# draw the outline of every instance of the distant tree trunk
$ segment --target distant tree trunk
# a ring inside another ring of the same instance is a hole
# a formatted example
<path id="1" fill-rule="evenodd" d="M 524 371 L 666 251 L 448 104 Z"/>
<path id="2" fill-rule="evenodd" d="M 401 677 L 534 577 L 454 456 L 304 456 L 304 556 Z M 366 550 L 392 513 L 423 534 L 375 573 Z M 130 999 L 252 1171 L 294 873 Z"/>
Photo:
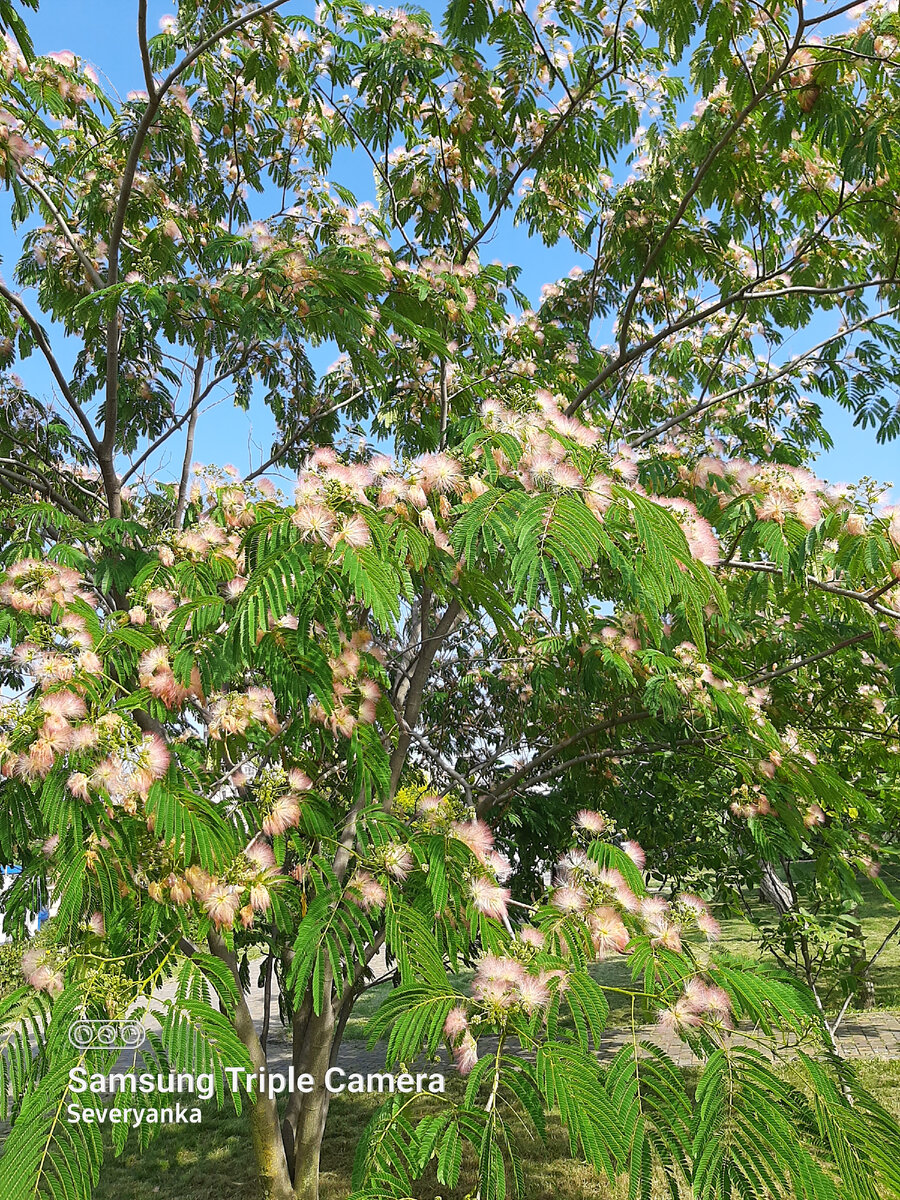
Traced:
<path id="1" fill-rule="evenodd" d="M 860 949 L 851 954 L 851 993 L 853 997 L 852 1003 L 860 1010 L 871 1010 L 875 1004 L 875 988 L 874 983 L 868 975 L 869 961 L 865 948 L 862 926 L 857 919 L 851 930 L 852 936 L 858 941 Z M 858 918 L 858 910 L 854 910 L 853 916 Z"/>
<path id="2" fill-rule="evenodd" d="M 760 885 L 760 893 L 762 900 L 774 907 L 780 918 L 790 911 L 793 903 L 791 893 L 786 883 L 779 878 L 772 864 L 765 861 L 762 865 L 762 875 Z"/>

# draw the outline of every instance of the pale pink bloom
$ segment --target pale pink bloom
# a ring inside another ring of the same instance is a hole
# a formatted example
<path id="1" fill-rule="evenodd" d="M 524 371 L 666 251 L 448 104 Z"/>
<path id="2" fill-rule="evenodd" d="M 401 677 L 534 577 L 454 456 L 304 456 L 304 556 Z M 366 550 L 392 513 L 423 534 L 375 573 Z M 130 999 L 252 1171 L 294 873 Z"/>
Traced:
<path id="1" fill-rule="evenodd" d="M 297 797 L 291 794 L 286 794 L 275 800 L 269 812 L 265 817 L 262 824 L 264 832 L 270 836 L 274 836 L 284 833 L 288 828 L 299 826 L 300 814 L 300 805 Z"/>
<path id="2" fill-rule="evenodd" d="M 86 803 L 90 800 L 88 776 L 80 772 L 71 774 L 67 781 L 67 786 L 72 795 Z"/>
<path id="3" fill-rule="evenodd" d="M 714 941 L 719 939 L 721 935 L 721 927 L 718 921 L 709 913 L 701 913 L 697 919 L 697 925 L 699 930 L 706 935 L 709 940 Z"/>
<path id="4" fill-rule="evenodd" d="M 581 889 L 569 886 L 563 886 L 555 889 L 550 896 L 550 904 L 563 913 L 572 913 L 585 910 L 587 902 L 587 897 Z"/>
<path id="5" fill-rule="evenodd" d="M 150 591 L 147 595 L 147 602 L 157 617 L 171 613 L 176 608 L 176 600 L 173 594 L 166 589 L 158 588 Z"/>
<path id="6" fill-rule="evenodd" d="M 648 896 L 641 899 L 640 914 L 643 920 L 648 922 L 661 920 L 669 909 L 669 904 L 663 897 L 657 896 Z"/>
<path id="7" fill-rule="evenodd" d="M 470 892 L 475 908 L 482 914 L 501 921 L 507 918 L 507 904 L 511 895 L 510 890 L 499 886 L 484 878 L 476 878 L 470 881 Z"/>
<path id="8" fill-rule="evenodd" d="M 619 914 L 612 907 L 602 907 L 588 914 L 587 922 L 594 946 L 599 956 L 604 957 L 612 953 L 624 953 L 630 940 L 628 932 Z"/>
<path id="9" fill-rule="evenodd" d="M 355 729 L 358 722 L 357 719 L 346 706 L 342 705 L 335 709 L 331 719 L 331 724 L 334 731 L 341 734 L 346 737 L 350 737 Z"/>
<path id="10" fill-rule="evenodd" d="M 544 979 L 526 973 L 519 984 L 517 997 L 519 1002 L 525 1011 L 530 1014 L 548 1005 L 551 998 L 550 991 Z"/>
<path id="11" fill-rule="evenodd" d="M 453 1053 L 456 1066 L 460 1075 L 467 1076 L 478 1062 L 478 1048 L 475 1040 L 468 1031 L 463 1036 L 459 1046 L 455 1047 Z"/>
<path id="12" fill-rule="evenodd" d="M 395 842 L 387 845 L 382 850 L 384 869 L 394 878 L 399 881 L 405 880 L 415 865 L 415 861 L 408 847 L 401 843 Z"/>
<path id="13" fill-rule="evenodd" d="M 681 935 L 679 927 L 671 921 L 663 920 L 650 927 L 651 936 L 651 944 L 660 946 L 679 953 L 682 947 Z"/>
<path id="14" fill-rule="evenodd" d="M 646 859 L 645 853 L 638 843 L 632 840 L 628 840 L 621 843 L 621 848 L 625 853 L 639 869 L 643 869 L 645 865 Z"/>
<path id="15" fill-rule="evenodd" d="M 487 855 L 485 863 L 495 875 L 498 881 L 503 882 L 512 874 L 513 868 L 508 858 L 494 850 Z"/>
<path id="16" fill-rule="evenodd" d="M 863 536 L 866 532 L 866 523 L 865 516 L 860 513 L 852 513 L 847 516 L 845 523 L 845 529 L 848 534 L 852 536 Z"/>
<path id="17" fill-rule="evenodd" d="M 271 905 L 271 894 L 269 888 L 264 884 L 260 883 L 256 883 L 250 886 L 249 898 L 249 902 L 252 909 L 257 912 L 265 912 Z"/>
<path id="18" fill-rule="evenodd" d="M 128 610 L 128 619 L 131 624 L 137 626 L 142 626 L 146 624 L 148 617 L 146 610 L 141 606 L 134 606 Z"/>
<path id="19" fill-rule="evenodd" d="M 678 903 L 684 908 L 696 914 L 708 913 L 708 905 L 702 898 L 694 894 L 688 893 L 683 893 L 678 896 Z"/>
<path id="20" fill-rule="evenodd" d="M 577 814 L 575 820 L 576 826 L 584 830 L 593 834 L 601 834 L 607 829 L 607 820 L 601 813 L 586 809 L 581 809 Z"/>
<path id="21" fill-rule="evenodd" d="M 322 505 L 304 504 L 297 508 L 291 518 L 292 522 L 306 539 L 314 539 L 324 542 L 328 541 L 334 533 L 335 523 L 334 513 Z"/>
<path id="22" fill-rule="evenodd" d="M 214 880 L 204 869 L 197 865 L 191 865 L 184 872 L 185 878 L 197 898 L 202 901 L 209 895 L 214 886 Z"/>
<path id="23" fill-rule="evenodd" d="M 478 820 L 468 822 L 454 821 L 449 828 L 450 835 L 463 842 L 479 860 L 485 861 L 488 854 L 493 848 L 494 838 L 492 832 L 485 822 Z"/>
<path id="24" fill-rule="evenodd" d="M 233 599 L 241 595 L 246 588 L 248 581 L 245 577 L 236 576 L 225 583 L 225 594 L 228 599 Z"/>
<path id="25" fill-rule="evenodd" d="M 539 949 L 544 947 L 546 939 L 542 931 L 532 926 L 523 926 L 518 930 L 517 935 L 519 939 L 527 944 Z"/>
<path id="26" fill-rule="evenodd" d="M 627 913 L 637 914 L 641 911 L 642 900 L 627 885 L 616 889 L 616 900 Z"/>
<path id="27" fill-rule="evenodd" d="M 48 962 L 39 949 L 31 949 L 23 955 L 21 969 L 28 983 L 37 990 L 46 991 L 51 994 L 57 994 L 63 990 L 64 982 L 63 972 L 55 968 Z"/>
<path id="28" fill-rule="evenodd" d="M 377 717 L 377 705 L 372 701 L 365 700 L 360 706 L 358 715 L 360 723 L 367 724 L 374 724 Z"/>
<path id="29" fill-rule="evenodd" d="M 702 1016 L 690 1004 L 685 998 L 681 997 L 672 1007 L 661 1011 L 658 1020 L 659 1025 L 667 1032 L 679 1035 L 687 1029 L 699 1027 L 702 1023 Z"/>
<path id="30" fill-rule="evenodd" d="M 399 476 L 391 475 L 383 479 L 377 505 L 381 508 L 394 508 L 400 502 L 406 499 L 409 493 L 409 484 Z"/>
<path id="31" fill-rule="evenodd" d="M 452 457 L 443 453 L 436 453 L 421 458 L 417 464 L 421 472 L 422 486 L 426 491 L 447 492 L 459 493 L 464 482 L 464 478 L 460 464 Z"/>
<path id="32" fill-rule="evenodd" d="M 348 886 L 359 894 L 361 907 L 367 912 L 383 908 L 387 897 L 387 892 L 381 883 L 366 870 L 358 870 L 350 880 Z"/>
<path id="33" fill-rule="evenodd" d="M 203 907 L 218 928 L 232 926 L 236 915 L 240 907 L 240 898 L 235 889 L 227 885 L 215 885 L 203 899 Z"/>
<path id="34" fill-rule="evenodd" d="M 189 886 L 185 880 L 175 877 L 170 877 L 170 897 L 173 903 L 177 905 L 185 905 L 190 901 L 192 893 Z"/>
<path id="35" fill-rule="evenodd" d="M 337 540 L 346 542 L 351 548 L 363 548 L 371 543 L 371 534 L 368 526 L 363 518 L 357 515 L 347 518 L 342 524 L 337 536 Z"/>
<path id="36" fill-rule="evenodd" d="M 98 655 L 92 650 L 86 650 L 79 654 L 76 661 L 79 669 L 86 674 L 96 676 L 101 675 L 103 670 L 102 662 Z"/>
<path id="37" fill-rule="evenodd" d="M 461 1006 L 455 1006 L 448 1014 L 444 1024 L 443 1031 L 446 1037 L 453 1043 L 464 1034 L 468 1032 L 469 1028 L 467 1014 L 465 1008 Z"/>
<path id="38" fill-rule="evenodd" d="M 82 697 L 70 691 L 61 691 L 44 695 L 39 705 L 44 712 L 53 716 L 70 720 L 83 718 L 87 711 L 85 703 Z"/>
<path id="39" fill-rule="evenodd" d="M 617 892 L 626 888 L 627 884 L 625 878 L 619 870 L 614 868 L 601 868 L 597 873 L 597 881 L 607 887 L 611 888 Z"/>
<path id="40" fill-rule="evenodd" d="M 154 779 L 162 778 L 168 770 L 171 758 L 170 753 L 163 738 L 155 733 L 144 734 L 140 749 L 140 753 L 143 764 Z"/>
<path id="41" fill-rule="evenodd" d="M 361 695 L 365 700 L 372 701 L 377 701 L 381 695 L 381 689 L 375 681 L 370 679 L 364 678 L 358 683 L 358 689 Z"/>
<path id="42" fill-rule="evenodd" d="M 424 510 L 428 504 L 427 495 L 423 488 L 418 484 L 414 484 L 409 487 L 408 494 L 409 500 L 418 511 Z"/>
<path id="43" fill-rule="evenodd" d="M 312 780 L 305 772 L 298 768 L 292 768 L 288 773 L 288 783 L 293 791 L 302 793 L 310 790 L 313 786 Z"/>
<path id="44" fill-rule="evenodd" d="M 72 728 L 64 717 L 49 715 L 40 730 L 40 739 L 49 749 L 55 755 L 65 751 L 71 743 Z"/>
<path id="45" fill-rule="evenodd" d="M 473 984 L 473 993 L 480 1003 L 490 1008 L 503 1010 L 511 1008 L 515 1001 L 510 981 L 489 978 L 477 979 Z"/>
<path id="46" fill-rule="evenodd" d="M 804 815 L 803 821 L 804 825 L 808 828 L 825 824 L 825 813 L 818 804 L 811 804 Z"/>
<path id="47" fill-rule="evenodd" d="M 42 851 L 45 856 L 49 857 L 53 855 L 58 847 L 60 839 L 59 834 L 54 834 L 45 840 L 42 846 Z"/>
<path id="48" fill-rule="evenodd" d="M 95 935 L 101 938 L 105 936 L 105 925 L 103 915 L 100 911 L 95 911 L 91 916 L 89 920 L 89 927 Z"/>
<path id="49" fill-rule="evenodd" d="M 248 904 L 240 908 L 239 913 L 241 923 L 244 928 L 249 928 L 254 924 L 255 912 L 251 904 Z"/>
<path id="50" fill-rule="evenodd" d="M 256 866 L 263 870 L 271 870 L 277 867 L 275 856 L 271 844 L 262 837 L 258 835 L 244 851 L 244 855 Z"/>

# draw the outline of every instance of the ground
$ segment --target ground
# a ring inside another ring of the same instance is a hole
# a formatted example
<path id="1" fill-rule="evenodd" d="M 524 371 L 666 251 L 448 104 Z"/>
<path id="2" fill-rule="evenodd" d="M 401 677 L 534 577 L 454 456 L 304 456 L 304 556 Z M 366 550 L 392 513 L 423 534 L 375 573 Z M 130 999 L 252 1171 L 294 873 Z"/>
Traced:
<path id="1" fill-rule="evenodd" d="M 120 1159 L 108 1158 L 95 1200 L 260 1200 L 250 1148 L 246 1117 L 207 1109 L 201 1127 L 164 1126 L 143 1157 L 129 1150 Z M 571 1162 L 566 1135 L 557 1123 L 550 1122 L 548 1145 L 522 1137 L 519 1145 L 524 1157 L 528 1200 L 626 1200 L 627 1187 L 612 1188 L 588 1168 Z M 362 1122 L 373 1112 L 377 1097 L 338 1097 L 334 1100 L 324 1150 L 321 1200 L 345 1200 L 350 1195 L 352 1160 Z M 900 1062 L 862 1063 L 860 1073 L 863 1082 L 896 1117 L 900 1118 Z M 440 1192 L 440 1200 L 463 1200 L 474 1177 L 464 1175 L 457 1190 Z M 417 1191 L 417 1200 L 438 1200 L 433 1177 L 427 1177 Z M 667 1193 L 654 1191 L 653 1200 L 662 1200 Z"/>

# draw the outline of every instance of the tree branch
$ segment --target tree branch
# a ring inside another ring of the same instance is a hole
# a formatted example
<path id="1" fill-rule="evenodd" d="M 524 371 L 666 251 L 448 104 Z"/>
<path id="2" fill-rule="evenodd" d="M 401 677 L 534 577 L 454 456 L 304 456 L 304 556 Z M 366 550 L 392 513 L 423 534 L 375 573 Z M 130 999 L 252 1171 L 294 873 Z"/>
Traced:
<path id="1" fill-rule="evenodd" d="M 16 309 L 28 326 L 37 345 L 47 362 L 65 400 L 76 416 L 93 450 L 99 454 L 100 444 L 93 427 L 84 410 L 75 397 L 55 357 L 42 327 L 21 299 L 0 282 L 0 296 Z"/>
<path id="2" fill-rule="evenodd" d="M 794 672 L 806 666 L 829 657 L 845 648 L 874 638 L 874 633 L 870 631 L 846 638 L 825 650 L 799 659 L 783 667 L 765 672 L 754 676 L 747 682 L 758 683 L 767 682 Z"/>
<path id="3" fill-rule="evenodd" d="M 185 450 L 174 518 L 174 526 L 177 531 L 181 529 L 187 502 L 188 486 L 196 425 L 199 413 L 202 378 L 205 362 L 205 355 L 201 352 L 198 357 L 194 372 L 194 382 Z"/>
<path id="4" fill-rule="evenodd" d="M 871 608 L 875 611 L 896 620 L 900 620 L 900 612 L 877 603 L 874 598 L 866 594 L 806 575 L 805 582 L 807 586 L 856 601 Z M 747 570 L 768 574 L 783 575 L 782 569 L 775 564 L 764 562 L 749 562 L 738 560 L 720 564 L 728 569 Z"/>
<path id="5" fill-rule="evenodd" d="M 156 87 L 150 59 L 147 28 L 147 13 L 148 5 L 147 0 L 138 0 L 138 38 L 146 88 L 151 101 L 155 98 Z"/>

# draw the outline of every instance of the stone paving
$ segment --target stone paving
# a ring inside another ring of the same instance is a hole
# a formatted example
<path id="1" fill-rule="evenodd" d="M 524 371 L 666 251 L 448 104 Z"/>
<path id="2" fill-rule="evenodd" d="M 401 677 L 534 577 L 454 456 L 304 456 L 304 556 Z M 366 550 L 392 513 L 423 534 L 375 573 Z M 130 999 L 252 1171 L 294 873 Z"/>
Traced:
<path id="1" fill-rule="evenodd" d="M 840 1053 L 849 1058 L 900 1059 L 900 1013 L 875 1012 L 871 1013 L 848 1013 L 839 1027 L 836 1039 Z M 651 1042 L 661 1048 L 680 1066 L 688 1066 L 697 1061 L 690 1048 L 677 1037 L 655 1025 L 646 1025 L 635 1028 L 609 1028 L 599 1053 L 601 1061 L 611 1057 L 624 1045 L 634 1040 Z M 348 1072 L 357 1071 L 364 1073 L 383 1070 L 384 1050 L 382 1046 L 369 1051 L 363 1041 L 346 1039 L 340 1049 L 337 1065 Z M 742 1027 L 732 1035 L 735 1042 L 759 1049 L 772 1059 L 791 1056 L 792 1043 L 769 1037 L 748 1027 Z M 280 1026 L 277 1017 L 277 997 L 273 995 L 269 1055 L 271 1070 L 285 1071 L 290 1061 L 289 1033 Z M 260 989 L 252 988 L 247 998 L 257 1029 L 261 1029 L 263 1018 L 263 999 Z M 490 1052 L 492 1039 L 481 1039 L 481 1053 Z M 170 995 L 173 988 L 171 984 L 160 992 L 161 997 Z"/>

